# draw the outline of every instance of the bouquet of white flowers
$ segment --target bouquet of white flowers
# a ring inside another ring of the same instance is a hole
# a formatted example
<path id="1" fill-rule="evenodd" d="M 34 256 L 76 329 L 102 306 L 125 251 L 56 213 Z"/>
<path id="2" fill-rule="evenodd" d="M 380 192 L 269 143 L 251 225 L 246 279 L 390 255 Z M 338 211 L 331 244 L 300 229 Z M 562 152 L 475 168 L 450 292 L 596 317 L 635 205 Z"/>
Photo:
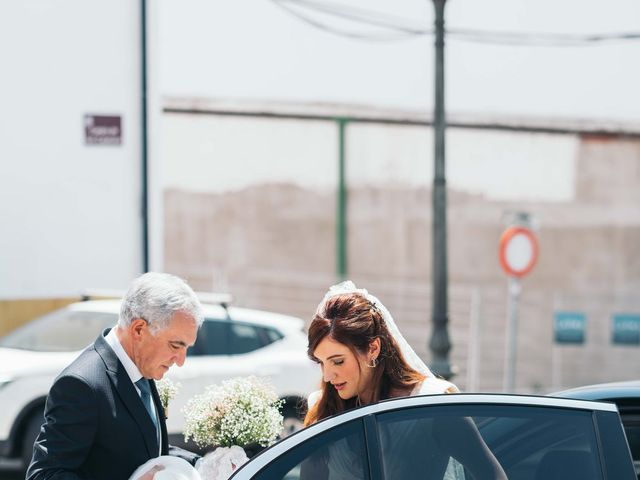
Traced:
<path id="1" fill-rule="evenodd" d="M 164 411 L 166 419 L 168 416 L 168 409 L 169 403 L 177 394 L 181 385 L 180 383 L 173 383 L 170 379 L 166 377 L 156 382 L 156 386 Z"/>
<path id="2" fill-rule="evenodd" d="M 208 454 L 196 463 L 196 469 L 204 480 L 225 480 L 240 466 L 249 460 L 244 449 L 252 444 L 266 446 L 275 440 L 283 427 L 283 418 L 279 411 L 282 404 L 274 390 L 265 382 L 252 376 L 224 381 L 221 386 L 210 386 L 204 393 L 189 400 L 183 410 L 185 417 L 185 442 L 191 438 L 201 447 L 213 446 L 218 448 L 213 452 Z"/>
<path id="3" fill-rule="evenodd" d="M 266 447 L 275 440 L 283 427 L 283 418 L 279 411 L 282 404 L 272 387 L 258 378 L 252 376 L 224 381 L 221 386 L 210 386 L 203 394 L 195 396 L 188 402 L 183 410 L 185 417 L 185 440 L 193 439 L 200 447 L 214 446 L 221 447 L 230 447 L 236 445 L 242 447 L 255 443 Z"/>

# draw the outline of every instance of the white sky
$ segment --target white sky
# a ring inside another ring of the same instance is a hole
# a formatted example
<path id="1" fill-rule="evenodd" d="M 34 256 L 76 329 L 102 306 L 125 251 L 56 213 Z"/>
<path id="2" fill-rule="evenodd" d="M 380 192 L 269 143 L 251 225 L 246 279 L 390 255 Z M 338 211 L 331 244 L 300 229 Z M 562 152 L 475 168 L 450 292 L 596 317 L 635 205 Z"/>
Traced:
<path id="1" fill-rule="evenodd" d="M 151 7 L 156 9 L 158 43 L 153 55 L 160 78 L 158 88 L 161 94 L 275 100 L 347 102 L 384 106 L 431 108 L 433 93 L 433 49 L 431 36 L 391 42 L 369 42 L 344 38 L 318 30 L 288 14 L 272 0 L 160 0 Z M 640 117 L 640 104 L 637 100 L 640 81 L 640 40 L 602 45 L 562 48 L 495 46 L 450 40 L 446 52 L 447 109 L 455 112 L 504 113 L 580 117 L 637 121 Z M 447 27 L 538 33 L 604 33 L 640 31 L 640 0 L 448 0 L 446 13 Z M 390 13 L 426 28 L 432 27 L 433 7 L 431 0 L 331 0 L 335 3 Z M 312 18 L 343 28 L 346 23 L 311 13 Z M 363 29 L 352 25 L 354 32 Z"/>

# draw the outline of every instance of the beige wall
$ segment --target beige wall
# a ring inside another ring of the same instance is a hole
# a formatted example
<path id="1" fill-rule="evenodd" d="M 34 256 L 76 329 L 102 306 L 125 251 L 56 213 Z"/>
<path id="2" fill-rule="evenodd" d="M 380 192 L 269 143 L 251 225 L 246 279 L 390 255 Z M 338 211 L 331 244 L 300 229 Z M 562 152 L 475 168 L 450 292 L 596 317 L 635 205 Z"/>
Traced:
<path id="1" fill-rule="evenodd" d="M 640 377 L 640 347 L 618 347 L 610 344 L 611 313 L 623 311 L 640 312 L 640 140 L 611 136 L 547 135 L 525 132 L 503 133 L 499 136 L 487 132 L 503 161 L 524 162 L 522 170 L 510 167 L 508 176 L 498 179 L 501 170 L 486 172 L 474 167 L 468 175 L 486 175 L 468 181 L 479 188 L 449 186 L 448 200 L 451 358 L 459 370 L 456 380 L 461 386 L 486 391 L 501 391 L 504 363 L 507 294 L 506 279 L 497 262 L 498 239 L 505 226 L 504 216 L 508 211 L 523 210 L 533 214 L 539 227 L 540 255 L 538 265 L 523 282 L 518 349 L 516 389 L 522 392 L 545 392 L 581 384 Z M 229 290 L 235 295 L 237 304 L 287 313 L 309 319 L 327 287 L 335 281 L 335 190 L 289 182 L 249 183 L 251 172 L 247 171 L 247 186 L 228 191 L 194 192 L 184 186 L 165 190 L 165 269 L 188 278 L 198 289 Z M 348 195 L 348 245 L 349 277 L 379 296 L 389 307 L 411 344 L 427 361 L 429 357 L 431 274 L 431 191 L 428 185 L 401 180 L 413 171 L 407 168 L 392 182 L 381 182 L 369 175 L 351 183 Z M 554 169 L 554 162 L 540 160 L 540 178 L 564 175 L 564 181 L 548 191 L 544 183 L 514 199 L 517 188 L 502 198 L 491 194 L 491 182 L 526 182 L 534 157 L 517 152 L 533 144 L 539 155 L 555 156 L 563 168 Z M 564 309 L 578 309 L 587 313 L 587 343 L 580 347 L 555 347 L 552 342 L 553 312 Z M 376 162 L 391 169 L 412 151 L 405 142 L 416 141 L 413 135 L 398 135 L 396 141 L 403 144 L 397 150 L 378 139 L 379 150 L 351 148 L 352 176 L 368 166 L 367 158 L 381 153 L 385 158 Z M 226 168 L 225 151 L 219 151 L 209 167 L 213 179 Z M 457 140 L 482 138 L 483 130 Z M 472 146 L 458 146 L 458 152 L 473 152 Z M 245 129 L 246 142 L 250 142 L 252 129 Z M 359 132 L 361 142 L 368 142 L 364 132 Z M 180 137 L 166 139 L 180 144 Z M 380 128 L 369 133 L 381 136 Z M 392 133 L 384 142 L 394 142 Z"/>
<path id="2" fill-rule="evenodd" d="M 79 300 L 76 298 L 60 298 L 56 299 L 36 299 L 14 300 L 8 300 L 0 301 L 0 336 L 5 335 L 17 327 L 41 315 L 65 306 Z"/>

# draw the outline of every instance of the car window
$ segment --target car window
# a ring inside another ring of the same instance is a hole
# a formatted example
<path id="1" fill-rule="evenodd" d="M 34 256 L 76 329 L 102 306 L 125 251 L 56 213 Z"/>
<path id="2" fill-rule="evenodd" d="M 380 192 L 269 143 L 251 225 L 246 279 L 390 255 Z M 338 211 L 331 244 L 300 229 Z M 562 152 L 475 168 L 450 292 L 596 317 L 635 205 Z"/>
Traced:
<path id="1" fill-rule="evenodd" d="M 196 341 L 193 347 L 189 348 L 187 352 L 188 356 L 221 355 L 227 355 L 231 353 L 229 342 L 230 331 L 229 320 L 206 318 L 199 330 Z"/>
<path id="2" fill-rule="evenodd" d="M 258 349 L 283 338 L 282 334 L 275 329 L 257 326 L 226 319 L 207 318 L 199 330 L 195 344 L 188 351 L 188 356 L 219 355 L 227 355 L 247 353 Z"/>
<path id="3" fill-rule="evenodd" d="M 252 478 L 256 480 L 296 480 L 369 479 L 369 473 L 364 436 L 364 431 L 361 420 L 355 420 L 321 433 L 294 447 L 278 457 Z"/>
<path id="4" fill-rule="evenodd" d="M 627 438 L 631 453 L 635 462 L 640 461 L 640 416 L 632 420 L 627 416 L 623 416 L 622 421 L 623 421 L 625 433 Z"/>
<path id="5" fill-rule="evenodd" d="M 598 427 L 598 432 L 601 443 L 602 453 L 601 457 L 604 462 L 607 478 L 614 479 L 632 479 L 636 480 L 639 477 L 636 463 L 635 473 L 633 464 L 629 469 L 630 451 L 629 446 L 622 427 L 621 418 L 616 412 L 611 412 L 597 411 L 594 414 Z M 622 423 L 626 419 L 622 417 Z"/>
<path id="6" fill-rule="evenodd" d="M 263 344 L 266 345 L 273 343 L 283 338 L 283 335 L 278 331 L 272 328 L 260 327 L 258 329 L 261 337 L 263 340 Z"/>
<path id="7" fill-rule="evenodd" d="M 264 344 L 260 337 L 260 333 L 257 327 L 247 324 L 230 322 L 230 350 L 231 354 L 238 354 L 247 353 L 261 348 Z"/>
<path id="8" fill-rule="evenodd" d="M 548 480 L 573 478 L 602 479 L 593 420 L 590 412 L 546 407 L 500 406 L 429 406 L 402 410 L 377 415 L 381 455 L 385 478 L 456 480 L 479 478 L 501 478 L 494 473 L 503 470 L 509 480 Z"/>
<path id="9" fill-rule="evenodd" d="M 627 407 L 623 403 L 620 407 L 620 414 L 628 444 L 634 463 L 638 479 L 640 479 L 640 412 L 635 405 L 631 408 Z"/>
<path id="10" fill-rule="evenodd" d="M 94 341 L 105 328 L 112 327 L 117 323 L 118 317 L 116 313 L 74 311 L 66 309 L 58 310 L 26 324 L 0 339 L 0 347 L 39 351 L 78 351 L 83 349 Z"/>

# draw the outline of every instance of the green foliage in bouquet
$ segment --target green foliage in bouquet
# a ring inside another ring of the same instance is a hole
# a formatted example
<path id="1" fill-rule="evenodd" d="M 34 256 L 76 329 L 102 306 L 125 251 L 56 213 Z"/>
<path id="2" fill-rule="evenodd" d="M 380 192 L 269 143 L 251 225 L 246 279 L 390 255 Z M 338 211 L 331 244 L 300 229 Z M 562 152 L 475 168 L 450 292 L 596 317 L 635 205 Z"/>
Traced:
<path id="1" fill-rule="evenodd" d="M 182 410 L 186 418 L 184 434 L 186 442 L 191 438 L 201 447 L 215 446 L 226 447 L 237 445 L 241 447 L 255 443 L 265 446 L 274 441 L 283 428 L 283 418 L 280 411 L 283 401 L 279 399 L 273 388 L 265 382 L 251 375 L 251 377 L 237 378 L 222 382 L 221 386 L 209 386 L 203 394 L 194 396 Z"/>

